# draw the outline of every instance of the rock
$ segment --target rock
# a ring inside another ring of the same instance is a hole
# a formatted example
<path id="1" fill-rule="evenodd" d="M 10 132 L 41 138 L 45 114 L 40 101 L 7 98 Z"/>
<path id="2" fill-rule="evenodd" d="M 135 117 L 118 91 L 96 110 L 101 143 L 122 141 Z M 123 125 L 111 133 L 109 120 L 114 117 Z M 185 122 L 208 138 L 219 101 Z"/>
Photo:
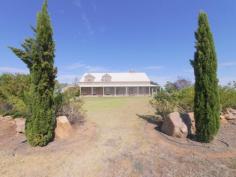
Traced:
<path id="1" fill-rule="evenodd" d="M 56 137 L 61 139 L 65 139 L 69 137 L 73 131 L 73 129 L 67 117 L 65 116 L 60 116 L 56 118 L 56 124 L 55 135 Z"/>
<path id="2" fill-rule="evenodd" d="M 225 115 L 224 113 L 225 119 L 229 120 L 233 120 L 236 119 L 236 110 L 231 108 L 227 108 L 226 111 Z"/>
<path id="3" fill-rule="evenodd" d="M 3 119 L 11 121 L 12 120 L 14 119 L 10 116 L 5 116 L 1 118 L 3 118 Z"/>
<path id="4" fill-rule="evenodd" d="M 194 116 L 194 112 L 189 112 L 189 113 L 182 115 L 182 118 L 188 129 L 188 135 L 194 135 L 196 133 L 195 122 Z"/>
<path id="5" fill-rule="evenodd" d="M 174 113 L 170 113 L 164 121 L 161 128 L 161 131 L 166 134 L 170 136 L 181 138 L 186 138 L 188 134 L 188 129 L 185 123 L 178 112 L 172 112 Z"/>
<path id="6" fill-rule="evenodd" d="M 15 122 L 13 118 L 10 116 L 0 116 L 0 120 L 6 122 L 8 123 L 6 124 L 13 124 L 15 127 Z"/>
<path id="7" fill-rule="evenodd" d="M 25 133 L 25 119 L 23 118 L 15 118 L 14 121 L 15 119 L 16 128 L 16 132 L 19 133 Z"/>
<path id="8" fill-rule="evenodd" d="M 228 123 L 228 121 L 225 116 L 226 115 L 221 114 L 220 117 L 220 121 L 223 125 L 224 124 Z"/>

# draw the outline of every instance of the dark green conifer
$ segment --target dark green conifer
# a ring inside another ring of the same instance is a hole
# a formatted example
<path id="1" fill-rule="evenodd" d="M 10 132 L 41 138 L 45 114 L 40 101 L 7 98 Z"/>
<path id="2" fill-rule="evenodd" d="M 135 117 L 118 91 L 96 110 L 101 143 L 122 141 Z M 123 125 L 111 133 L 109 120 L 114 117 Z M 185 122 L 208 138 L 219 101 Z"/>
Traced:
<path id="1" fill-rule="evenodd" d="M 200 12 L 198 20 L 198 28 L 195 34 L 196 42 L 195 46 L 196 50 L 194 57 L 194 59 L 191 63 L 194 69 L 195 79 L 195 89 L 194 110 L 196 125 L 196 136 L 199 141 L 204 142 L 210 142 L 214 137 L 217 134 L 220 124 L 219 120 L 220 116 L 219 90 L 218 86 L 217 71 L 217 60 L 213 38 L 208 21 L 207 14 L 203 12 Z"/>
<path id="2" fill-rule="evenodd" d="M 38 13 L 37 18 L 37 24 L 36 29 L 32 29 L 35 33 L 35 37 L 26 39 L 22 45 L 23 50 L 14 48 L 11 48 L 14 53 L 26 64 L 30 71 L 31 84 L 30 89 L 30 98 L 31 102 L 29 106 L 30 115 L 26 121 L 26 136 L 29 143 L 33 146 L 44 146 L 48 144 L 54 137 L 55 119 L 55 115 L 53 95 L 55 83 L 56 71 L 54 67 L 54 55 L 55 45 L 53 39 L 53 32 L 49 15 L 47 9 L 47 0 L 46 0 L 43 5 L 41 12 Z"/>

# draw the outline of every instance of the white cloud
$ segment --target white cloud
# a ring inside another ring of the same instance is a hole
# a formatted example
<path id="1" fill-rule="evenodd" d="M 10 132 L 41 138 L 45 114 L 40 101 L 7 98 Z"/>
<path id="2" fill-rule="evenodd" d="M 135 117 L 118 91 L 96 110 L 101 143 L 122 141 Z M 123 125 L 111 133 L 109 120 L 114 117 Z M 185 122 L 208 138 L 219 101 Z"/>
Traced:
<path id="1" fill-rule="evenodd" d="M 65 68 L 68 70 L 72 70 L 70 71 L 74 70 L 79 69 L 86 71 L 84 72 L 105 72 L 110 70 L 105 67 L 96 65 L 89 65 L 78 62 L 79 63 L 75 63 L 70 65 Z"/>
<path id="2" fill-rule="evenodd" d="M 66 67 L 66 69 L 71 70 L 80 69 L 78 68 L 83 68 L 87 65 L 80 63 L 73 63 L 73 64 Z"/>
<path id="3" fill-rule="evenodd" d="M 0 73 L 18 73 L 27 74 L 30 72 L 26 69 L 17 68 L 11 67 L 0 67 Z"/>
<path id="4" fill-rule="evenodd" d="M 95 33 L 92 27 L 90 20 L 88 18 L 86 13 L 82 12 L 81 17 L 81 18 L 87 29 L 89 34 L 92 35 Z"/>
<path id="5" fill-rule="evenodd" d="M 76 7 L 78 7 L 81 14 L 81 18 L 85 26 L 86 27 L 89 34 L 89 35 L 93 35 L 95 33 L 94 29 L 93 29 L 90 21 L 88 17 L 86 12 L 83 10 L 82 1 L 83 0 L 74 0 L 73 3 Z M 94 5 L 92 5 L 93 8 L 97 8 L 96 7 L 95 3 Z"/>
<path id="6" fill-rule="evenodd" d="M 84 68 L 86 68 L 87 72 L 104 72 L 109 70 L 102 66 L 92 66 L 88 65 Z"/>

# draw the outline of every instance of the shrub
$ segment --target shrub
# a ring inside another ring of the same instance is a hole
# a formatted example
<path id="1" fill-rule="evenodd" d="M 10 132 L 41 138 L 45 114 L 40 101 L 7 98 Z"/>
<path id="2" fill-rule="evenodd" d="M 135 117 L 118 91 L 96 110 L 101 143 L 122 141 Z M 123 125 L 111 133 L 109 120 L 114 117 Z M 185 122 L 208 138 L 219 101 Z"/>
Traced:
<path id="1" fill-rule="evenodd" d="M 72 124 L 73 123 L 80 123 L 84 121 L 84 113 L 82 108 L 83 104 L 83 103 L 81 99 L 79 99 L 80 91 L 79 87 L 72 87 L 67 89 L 63 92 L 60 91 L 63 89 L 58 89 L 60 86 L 60 84 L 56 84 L 56 90 L 54 98 L 55 106 L 55 108 L 57 116 L 66 116 Z"/>
<path id="2" fill-rule="evenodd" d="M 78 87 L 71 87 L 69 88 L 64 91 L 64 95 L 71 98 L 75 97 L 79 97 L 80 95 L 80 88 Z"/>
<path id="3" fill-rule="evenodd" d="M 236 110 L 236 88 L 235 88 L 231 86 L 223 86 L 225 87 L 220 87 L 219 91 L 220 99 L 221 107 L 222 111 L 225 111 L 227 107 L 228 108 L 235 108 Z"/>
<path id="4" fill-rule="evenodd" d="M 194 56 L 194 60 L 191 60 L 191 63 L 194 69 L 195 81 L 194 111 L 196 126 L 196 136 L 199 141 L 204 142 L 208 142 L 212 141 L 214 137 L 217 133 L 219 129 L 220 125 L 220 112 L 219 91 L 217 75 L 217 59 L 216 54 L 213 37 L 208 20 L 207 14 L 203 12 L 200 12 L 198 20 L 198 28 L 195 34 L 196 41 L 195 46 L 196 50 Z"/>
<path id="5" fill-rule="evenodd" d="M 176 94 L 172 92 L 170 93 L 164 90 L 161 90 L 161 91 L 155 94 L 153 99 L 151 101 L 152 106 L 156 109 L 156 114 L 162 116 L 162 118 L 166 118 L 167 115 L 172 112 L 176 110 L 177 110 L 177 105 L 178 99 Z"/>
<path id="6" fill-rule="evenodd" d="M 64 102 L 60 108 L 57 113 L 59 115 L 57 116 L 62 115 L 63 115 L 67 117 L 69 121 L 73 124 L 77 123 L 81 123 L 85 120 L 84 119 L 82 108 L 83 102 L 80 100 L 76 98 L 77 99 L 72 99 L 67 102 Z"/>
<path id="7" fill-rule="evenodd" d="M 185 112 L 193 112 L 194 96 L 194 89 L 193 87 L 189 87 L 179 90 L 177 90 L 169 92 L 165 90 L 163 90 L 154 95 L 154 97 L 151 101 L 152 106 L 155 107 L 156 111 L 157 114 L 162 116 L 165 117 L 170 113 L 174 111 Z M 236 86 L 235 88 L 233 84 L 226 86 L 220 86 L 219 89 L 221 111 L 225 111 L 227 107 L 228 108 L 232 108 L 236 109 Z"/>
<path id="8" fill-rule="evenodd" d="M 25 117 L 28 115 L 27 100 L 27 95 L 29 91 L 30 79 L 31 78 L 27 75 L 21 74 L 2 74 L 0 77 L 0 113 L 4 115 L 11 115 L 14 117 L 21 116 Z"/>
<path id="9" fill-rule="evenodd" d="M 189 87 L 179 90 L 171 90 L 171 92 L 164 90 L 155 94 L 153 99 L 151 101 L 152 106 L 156 109 L 156 114 L 160 115 L 164 118 L 170 113 L 175 111 L 182 112 L 192 112 L 193 110 L 194 91 L 193 87 Z"/>
<path id="10" fill-rule="evenodd" d="M 77 87 L 78 88 L 73 87 L 66 90 L 65 92 L 61 93 L 60 91 L 55 93 L 55 100 L 56 112 L 57 116 L 66 116 L 72 124 L 73 123 L 80 123 L 84 121 L 83 111 L 82 107 L 83 103 L 79 98 L 79 88 Z"/>
<path id="11" fill-rule="evenodd" d="M 185 88 L 176 92 L 177 96 L 177 100 L 178 106 L 180 112 L 191 112 L 193 111 L 194 97 L 194 88 L 192 87 L 187 87 L 189 88 Z"/>
<path id="12" fill-rule="evenodd" d="M 54 95 L 55 80 L 57 71 L 54 66 L 55 48 L 55 44 L 53 40 L 53 31 L 48 11 L 48 4 L 47 0 L 45 0 L 41 11 L 37 15 L 37 20 L 36 29 L 33 28 L 34 33 L 34 37 L 27 38 L 22 45 L 22 49 L 19 49 L 11 47 L 11 49 L 15 55 L 19 57 L 27 66 L 30 72 L 30 76 L 31 80 L 30 85 L 30 97 L 31 101 L 28 105 L 29 107 L 30 115 L 31 116 L 27 117 L 25 129 L 27 140 L 32 146 L 44 146 L 48 144 L 54 138 L 55 120 L 54 99 Z"/>
<path id="13" fill-rule="evenodd" d="M 188 80 L 183 78 L 180 78 L 174 82 L 167 81 L 164 87 L 167 92 L 173 92 L 178 90 L 182 90 L 182 89 L 191 87 L 192 85 L 191 81 Z"/>
<path id="14" fill-rule="evenodd" d="M 25 104 L 24 100 L 20 99 L 17 97 L 13 96 L 9 96 L 8 99 L 8 104 L 11 105 L 11 109 L 9 110 L 8 110 L 7 114 L 14 116 L 12 117 L 27 116 L 28 114 L 28 109 L 26 103 Z"/>

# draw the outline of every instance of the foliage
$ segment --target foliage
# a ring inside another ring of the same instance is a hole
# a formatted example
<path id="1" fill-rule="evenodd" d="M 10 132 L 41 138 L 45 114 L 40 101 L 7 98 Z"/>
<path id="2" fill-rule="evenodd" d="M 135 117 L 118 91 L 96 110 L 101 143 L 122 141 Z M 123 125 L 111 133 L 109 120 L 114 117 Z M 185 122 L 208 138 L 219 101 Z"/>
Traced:
<path id="1" fill-rule="evenodd" d="M 190 61 L 194 69 L 195 79 L 195 88 L 194 107 L 194 111 L 196 126 L 196 136 L 199 141 L 204 142 L 210 142 L 214 137 L 218 131 L 220 122 L 219 120 L 220 114 L 220 109 L 219 94 L 217 74 L 217 59 L 214 44 L 213 38 L 208 21 L 207 14 L 202 11 L 199 15 L 198 24 L 199 26 L 197 32 L 195 33 L 196 41 L 196 46 L 195 44 L 196 51 L 194 56 L 194 60 Z"/>
<path id="2" fill-rule="evenodd" d="M 79 98 L 79 88 L 72 87 L 72 88 L 66 90 L 65 92 L 61 93 L 57 93 L 57 96 L 55 96 L 55 101 L 57 116 L 67 116 L 67 117 L 71 123 L 75 123 L 82 122 L 83 120 L 83 116 L 82 107 L 83 103 Z"/>
<path id="3" fill-rule="evenodd" d="M 84 119 L 83 114 L 84 114 L 82 110 L 83 103 L 80 99 L 76 98 L 65 102 L 63 102 L 62 106 L 60 108 L 57 113 L 59 114 L 57 115 L 63 115 L 67 117 L 71 123 L 80 123 L 84 121 Z"/>
<path id="4" fill-rule="evenodd" d="M 231 108 L 229 107 L 236 109 L 236 87 L 233 85 L 227 85 L 229 86 L 220 87 L 219 92 L 220 96 L 220 100 L 221 106 L 222 111 L 225 111 L 227 107 L 228 108 Z"/>
<path id="5" fill-rule="evenodd" d="M 167 81 L 164 87 L 166 91 L 170 93 L 176 91 L 177 91 L 177 89 L 174 83 L 173 83 L 169 81 Z"/>
<path id="6" fill-rule="evenodd" d="M 34 38 L 30 38 L 26 39 L 22 46 L 24 50 L 13 48 L 11 48 L 14 53 L 27 65 L 30 71 L 31 84 L 30 85 L 30 94 L 29 94 L 31 101 L 29 105 L 30 111 L 30 115 L 26 121 L 26 136 L 29 143 L 33 146 L 44 146 L 48 144 L 54 137 L 55 120 L 54 91 L 56 73 L 56 69 L 54 67 L 54 55 L 55 45 L 53 39 L 53 33 L 49 15 L 47 9 L 47 2 L 46 0 L 42 7 L 42 11 L 38 13 L 37 20 L 37 24 L 36 29 L 34 29 L 35 34 Z"/>
<path id="7" fill-rule="evenodd" d="M 6 115 L 11 115 L 14 117 L 21 116 L 25 117 L 28 115 L 27 100 L 27 95 L 29 91 L 30 79 L 29 75 L 19 74 L 2 74 L 0 77 L 0 113 Z"/>
<path id="8" fill-rule="evenodd" d="M 151 100 L 152 107 L 153 106 L 156 110 L 156 114 L 162 116 L 162 118 L 166 118 L 168 114 L 176 110 L 177 108 L 177 98 L 175 93 L 171 92 L 172 93 L 162 90 L 161 91 L 155 94 L 153 100 Z"/>
<path id="9" fill-rule="evenodd" d="M 155 107 L 156 111 L 157 114 L 160 115 L 165 118 L 168 114 L 174 111 L 178 111 L 183 113 L 186 112 L 193 112 L 194 102 L 194 87 L 189 87 L 184 89 L 168 92 L 166 90 L 162 90 L 156 94 L 155 94 L 153 99 L 150 103 Z M 227 107 L 228 108 L 232 108 L 236 109 L 236 87 L 232 84 L 225 86 L 219 86 L 220 103 L 221 107 L 221 111 L 225 111 Z"/>
<path id="10" fill-rule="evenodd" d="M 177 93 L 178 103 L 178 107 L 180 112 L 193 112 L 194 102 L 194 88 L 192 87 L 189 87 L 182 89 L 177 92 L 176 95 Z"/>
<path id="11" fill-rule="evenodd" d="M 179 78 L 178 80 L 174 82 L 174 84 L 177 90 L 180 90 L 186 88 L 193 86 L 192 85 L 191 81 L 188 80 L 183 78 Z"/>
<path id="12" fill-rule="evenodd" d="M 165 90 L 161 90 L 161 91 L 155 94 L 153 99 L 151 102 L 152 106 L 156 109 L 156 114 L 160 115 L 164 118 L 166 118 L 168 114 L 175 111 L 184 112 L 189 112 L 193 111 L 193 107 L 194 91 L 193 87 L 189 87 L 183 89 L 169 92 Z"/>
<path id="13" fill-rule="evenodd" d="M 167 82 L 164 87 L 167 92 L 171 92 L 179 90 L 186 88 L 193 86 L 192 85 L 191 81 L 188 80 L 183 78 L 179 78 L 177 81 L 173 82 L 167 81 Z"/>
<path id="14" fill-rule="evenodd" d="M 80 96 L 80 88 L 78 87 L 69 87 L 71 88 L 66 89 L 64 93 L 66 97 L 71 97 L 69 98 L 78 97 Z"/>

